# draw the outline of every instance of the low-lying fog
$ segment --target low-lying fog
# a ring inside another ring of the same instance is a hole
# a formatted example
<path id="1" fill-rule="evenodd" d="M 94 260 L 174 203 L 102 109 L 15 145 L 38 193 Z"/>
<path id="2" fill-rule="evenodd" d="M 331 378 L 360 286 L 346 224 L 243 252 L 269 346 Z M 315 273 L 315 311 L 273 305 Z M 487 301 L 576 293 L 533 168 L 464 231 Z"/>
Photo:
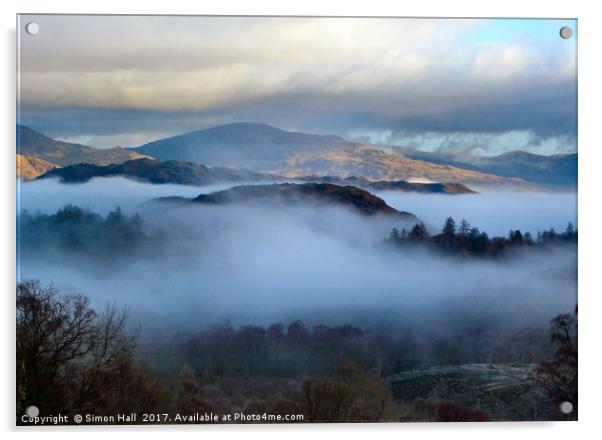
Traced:
<path id="1" fill-rule="evenodd" d="M 576 300 L 576 254 L 574 246 L 544 253 L 525 253 L 507 261 L 468 261 L 445 258 L 420 251 L 405 254 L 378 247 L 393 226 L 405 226 L 390 219 L 367 218 L 338 207 L 199 206 L 139 205 L 155 197 L 178 195 L 189 197 L 230 186 L 199 188 L 174 185 L 151 185 L 119 178 L 95 179 L 85 184 L 66 185 L 50 180 L 21 183 L 19 208 L 34 212 L 52 213 L 70 203 L 104 215 L 119 204 L 125 213 L 140 212 L 150 233 L 158 227 L 173 233 L 173 238 L 154 258 L 129 258 L 116 267 L 100 260 L 88 265 L 77 256 L 57 258 L 43 249 L 21 256 L 20 277 L 52 281 L 66 292 L 80 291 L 91 297 L 96 305 L 113 300 L 129 306 L 146 331 L 168 326 L 180 330 L 195 330 L 227 318 L 236 323 L 265 324 L 299 318 L 312 322 L 376 325 L 382 322 L 442 329 L 454 322 L 479 319 L 510 326 L 543 324 L 557 313 L 570 311 Z M 506 234 L 509 229 L 542 230 L 551 226 L 563 231 L 568 221 L 575 221 L 575 197 L 562 194 L 482 194 L 467 196 L 445 196 L 387 193 L 382 196 L 397 209 L 408 211 L 438 229 L 447 215 L 466 219 L 491 235 Z"/>
<path id="2" fill-rule="evenodd" d="M 565 230 L 569 221 L 577 225 L 577 197 L 575 193 L 547 193 L 497 192 L 455 195 L 407 193 L 386 191 L 375 193 L 394 208 L 411 212 L 424 221 L 430 230 L 439 230 L 447 217 L 452 216 L 458 223 L 464 218 L 471 224 L 486 232 L 491 236 L 506 236 L 510 229 L 518 229 L 523 232 L 528 231 L 534 236 L 541 230 L 553 228 L 558 232 Z"/>
<path id="3" fill-rule="evenodd" d="M 89 209 L 100 214 L 105 215 L 119 205 L 124 212 L 134 213 L 139 205 L 153 198 L 171 196 L 194 197 L 201 193 L 217 191 L 229 188 L 232 184 L 217 184 L 201 188 L 192 186 L 172 184 L 154 185 L 117 177 L 109 178 L 95 178 L 84 184 L 63 184 L 57 179 L 48 179 L 20 182 L 18 202 L 21 210 L 25 209 L 31 212 L 53 213 L 67 204 L 70 204 Z"/>

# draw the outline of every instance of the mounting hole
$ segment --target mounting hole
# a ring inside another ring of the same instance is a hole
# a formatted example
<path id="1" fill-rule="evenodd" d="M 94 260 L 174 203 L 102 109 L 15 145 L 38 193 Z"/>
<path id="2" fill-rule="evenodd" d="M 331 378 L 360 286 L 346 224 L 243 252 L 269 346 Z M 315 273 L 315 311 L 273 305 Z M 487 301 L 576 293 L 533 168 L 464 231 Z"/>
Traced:
<path id="1" fill-rule="evenodd" d="M 571 402 L 565 401 L 560 404 L 560 411 L 564 414 L 570 414 L 573 410 L 573 405 Z"/>
<path id="2" fill-rule="evenodd" d="M 38 34 L 39 30 L 39 25 L 35 22 L 29 22 L 25 27 L 26 32 L 31 35 L 35 35 Z"/>
<path id="3" fill-rule="evenodd" d="M 571 27 L 565 26 L 560 29 L 559 33 L 562 39 L 569 39 L 572 37 L 573 33 L 572 29 L 570 28 Z"/>
<path id="4" fill-rule="evenodd" d="M 39 408 L 36 406 L 30 406 L 26 408 L 25 412 L 28 417 L 33 418 L 37 417 L 39 414 Z"/>

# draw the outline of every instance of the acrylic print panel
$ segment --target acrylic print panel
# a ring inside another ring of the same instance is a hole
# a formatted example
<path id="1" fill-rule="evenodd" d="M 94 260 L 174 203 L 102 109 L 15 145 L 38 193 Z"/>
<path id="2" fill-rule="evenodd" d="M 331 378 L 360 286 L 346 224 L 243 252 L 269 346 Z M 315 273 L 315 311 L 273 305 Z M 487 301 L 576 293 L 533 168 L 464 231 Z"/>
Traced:
<path id="1" fill-rule="evenodd" d="M 518 421 L 577 419 L 577 245 L 576 20 L 27 15 L 18 16 L 18 238 L 16 424 L 113 424 Z"/>

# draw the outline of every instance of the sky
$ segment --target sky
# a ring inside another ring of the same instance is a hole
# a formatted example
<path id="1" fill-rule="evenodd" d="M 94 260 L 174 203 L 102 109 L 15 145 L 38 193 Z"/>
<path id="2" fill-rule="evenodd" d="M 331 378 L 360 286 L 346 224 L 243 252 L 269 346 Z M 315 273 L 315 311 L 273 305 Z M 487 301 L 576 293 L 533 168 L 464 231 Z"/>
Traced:
<path id="1" fill-rule="evenodd" d="M 153 140 L 231 122 L 262 122 L 287 130 L 339 135 L 349 140 L 381 145 L 395 145 L 426 150 L 491 155 L 519 149 L 544 154 L 576 151 L 577 20 L 488 19 L 311 18 L 273 17 L 83 16 L 27 15 L 19 17 L 19 122 L 53 137 L 98 147 L 137 146 Z M 39 24 L 39 33 L 31 36 L 22 30 L 32 20 Z M 570 26 L 574 32 L 572 39 L 560 39 L 559 30 L 562 26 Z"/>

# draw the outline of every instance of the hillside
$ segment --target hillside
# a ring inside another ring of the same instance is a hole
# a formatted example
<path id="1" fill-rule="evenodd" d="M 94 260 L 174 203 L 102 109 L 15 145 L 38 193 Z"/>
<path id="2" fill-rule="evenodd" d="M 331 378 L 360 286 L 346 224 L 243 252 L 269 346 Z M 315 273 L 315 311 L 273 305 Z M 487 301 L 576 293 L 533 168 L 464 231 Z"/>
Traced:
<path id="1" fill-rule="evenodd" d="M 121 163 L 129 160 L 142 158 L 146 156 L 130 150 L 119 147 L 104 149 L 99 149 L 77 144 L 59 141 L 55 140 L 27 127 L 21 125 L 17 125 L 17 152 L 22 155 L 35 156 L 51 163 L 63 166 L 81 163 L 90 163 L 100 165 L 104 165 L 112 163 Z"/>
<path id="2" fill-rule="evenodd" d="M 26 180 L 31 180 L 59 166 L 34 156 L 30 156 L 18 154 L 16 156 L 17 177 Z"/>
<path id="3" fill-rule="evenodd" d="M 441 194 L 466 194 L 475 192 L 463 184 L 455 183 L 417 183 L 400 180 L 394 181 L 388 181 L 384 180 L 378 181 L 372 181 L 362 177 L 358 177 L 354 176 L 346 178 L 340 178 L 332 176 L 326 176 L 322 177 L 316 176 L 308 176 L 299 179 L 308 182 L 315 182 L 330 183 L 343 186 L 349 185 L 364 189 L 368 191 L 392 191 L 411 192 Z"/>
<path id="4" fill-rule="evenodd" d="M 279 176 L 244 170 L 221 167 L 209 167 L 191 162 L 179 161 L 161 161 L 153 159 L 138 159 L 119 164 L 115 164 L 102 166 L 90 164 L 78 164 L 50 170 L 38 178 L 58 178 L 64 183 L 84 183 L 95 177 L 105 177 L 120 176 L 135 180 L 158 184 L 163 184 L 167 183 L 200 186 L 221 182 L 281 182 L 288 179 Z M 405 181 L 371 181 L 363 177 L 340 178 L 332 176 L 306 176 L 294 179 L 306 182 L 329 183 L 341 186 L 353 186 L 370 191 L 383 191 L 387 190 L 409 192 L 452 194 L 461 194 L 474 192 L 463 184 L 455 183 L 413 183 Z"/>
<path id="5" fill-rule="evenodd" d="M 366 215 L 384 214 L 389 215 L 399 215 L 409 219 L 416 219 L 412 214 L 398 211 L 386 204 L 384 200 L 364 190 L 350 186 L 342 186 L 324 183 L 308 183 L 302 184 L 283 183 L 279 184 L 238 186 L 226 190 L 208 194 L 203 194 L 192 200 L 197 203 L 214 204 L 245 203 L 257 201 L 270 201 L 278 203 L 293 204 L 317 202 L 340 205 L 350 207 Z"/>
<path id="6" fill-rule="evenodd" d="M 322 183 L 306 183 L 302 184 L 288 183 L 274 184 L 248 185 L 237 186 L 221 191 L 200 195 L 193 199 L 187 199 L 180 197 L 167 197 L 154 199 L 159 202 L 170 202 L 180 205 L 191 202 L 212 205 L 241 204 L 268 203 L 266 204 L 287 206 L 296 205 L 312 206 L 319 204 L 336 205 L 353 209 L 364 215 L 371 216 L 379 214 L 390 216 L 396 216 L 403 220 L 410 222 L 418 222 L 417 218 L 411 213 L 398 211 L 386 204 L 384 200 L 364 190 L 350 186 L 344 186 Z"/>
<path id="7" fill-rule="evenodd" d="M 59 177 L 63 183 L 83 183 L 95 177 L 104 177 L 121 176 L 132 179 L 157 184 L 164 184 L 168 183 L 201 186 L 219 182 L 249 182 L 265 180 L 272 180 L 271 176 L 244 170 L 240 170 L 217 167 L 208 167 L 190 162 L 176 161 L 162 161 L 151 159 L 137 159 L 118 164 L 114 164 L 102 166 L 90 164 L 79 164 L 51 170 L 39 178 L 48 178 Z"/>
<path id="8" fill-rule="evenodd" d="M 416 160 L 368 146 L 346 141 L 338 136 L 309 134 L 285 131 L 264 124 L 248 123 L 234 123 L 156 141 L 139 147 L 133 151 L 163 159 L 188 160 L 209 165 L 251 169 L 255 171 L 291 177 L 299 177 L 309 175 L 335 175 L 340 177 L 363 176 L 371 180 L 398 180 L 427 179 L 437 182 L 455 182 L 467 184 L 499 187 L 506 186 L 515 189 L 531 189 L 535 186 L 518 179 L 510 179 L 489 174 Z"/>
<path id="9" fill-rule="evenodd" d="M 296 154 L 291 157 L 286 165 L 280 169 L 273 170 L 274 173 L 292 176 L 301 176 L 313 174 L 324 175 L 333 175 L 342 177 L 363 176 L 371 180 L 386 180 L 391 181 L 406 180 L 428 180 L 434 182 L 455 182 L 477 187 L 505 187 L 516 190 L 538 189 L 535 185 L 516 178 L 508 178 L 480 172 L 433 164 L 428 162 L 409 159 L 403 156 L 386 152 L 382 150 L 366 146 L 358 146 L 350 150 L 342 150 L 311 154 Z"/>

